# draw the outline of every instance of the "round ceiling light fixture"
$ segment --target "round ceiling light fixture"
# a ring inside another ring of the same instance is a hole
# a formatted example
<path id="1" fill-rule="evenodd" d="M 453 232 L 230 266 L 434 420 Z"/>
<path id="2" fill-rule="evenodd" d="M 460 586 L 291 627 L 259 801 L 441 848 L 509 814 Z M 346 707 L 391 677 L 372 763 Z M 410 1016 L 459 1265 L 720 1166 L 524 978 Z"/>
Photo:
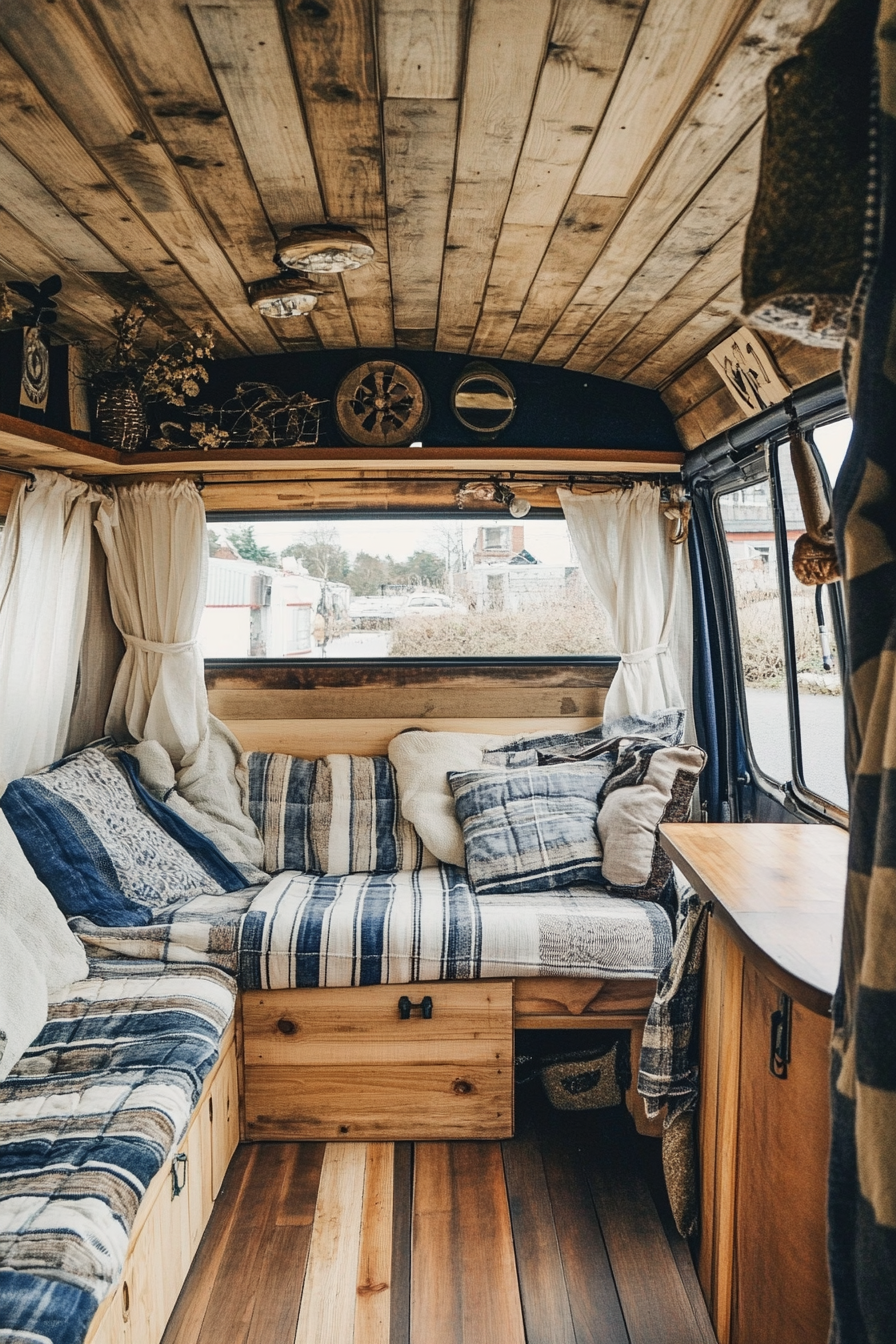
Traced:
<path id="1" fill-rule="evenodd" d="M 297 227 L 287 236 L 278 240 L 275 255 L 275 262 L 282 267 L 311 274 L 336 274 L 363 266 L 373 258 L 375 250 L 369 239 L 361 233 L 347 226 L 327 225 Z"/>
<path id="2" fill-rule="evenodd" d="M 324 291 L 313 282 L 295 275 L 285 273 L 251 283 L 246 287 L 250 304 L 259 314 L 266 318 L 282 319 L 308 315 L 316 305 L 318 295 Z"/>

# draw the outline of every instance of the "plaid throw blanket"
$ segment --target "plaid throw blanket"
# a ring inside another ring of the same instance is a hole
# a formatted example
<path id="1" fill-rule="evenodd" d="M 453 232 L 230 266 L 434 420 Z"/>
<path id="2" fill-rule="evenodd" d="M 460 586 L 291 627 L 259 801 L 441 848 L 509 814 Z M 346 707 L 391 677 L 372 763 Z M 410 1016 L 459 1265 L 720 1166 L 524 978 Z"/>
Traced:
<path id="1" fill-rule="evenodd" d="M 706 933 L 706 922 L 710 907 L 689 887 L 680 899 L 678 931 L 670 962 L 660 975 L 656 995 L 648 1013 L 639 1065 L 638 1092 L 644 1098 L 647 1116 L 654 1119 L 666 1105 L 663 1138 L 663 1161 L 670 1201 L 678 1230 L 685 1237 L 697 1231 L 696 1149 L 694 1139 L 694 1120 L 698 1096 L 697 1067 L 693 1047 L 699 1000 L 700 976 Z"/>
<path id="2" fill-rule="evenodd" d="M 869 240 L 873 245 L 859 294 L 856 330 L 862 333 L 849 376 L 854 403 L 854 432 L 835 490 L 835 520 L 848 618 L 847 770 L 850 782 L 850 840 L 841 978 L 834 1009 L 833 1119 L 829 1191 L 829 1244 L 836 1344 L 882 1344 L 893 1339 L 896 1319 L 896 811 L 896 1 L 881 4 L 877 46 L 880 75 L 880 210 L 872 183 Z"/>
<path id="3" fill-rule="evenodd" d="M 206 1077 L 218 1056 L 221 1037 L 232 1016 L 235 997 L 234 981 L 214 969 L 143 967 L 109 962 L 92 965 L 92 977 L 51 1000 L 47 1026 L 0 1087 L 0 1339 L 7 1344 L 81 1344 L 98 1305 L 120 1277 L 137 1208 L 148 1185 L 182 1139 Z"/>
<path id="4" fill-rule="evenodd" d="M 442 865 L 420 871 L 324 877 L 286 871 L 275 878 L 253 903 L 244 920 L 240 948 L 240 982 L 243 987 L 263 989 L 534 976 L 592 976 L 596 978 L 655 978 L 670 959 L 673 935 L 667 914 L 656 904 L 609 896 L 593 887 L 515 896 L 476 896 L 459 868 Z"/>

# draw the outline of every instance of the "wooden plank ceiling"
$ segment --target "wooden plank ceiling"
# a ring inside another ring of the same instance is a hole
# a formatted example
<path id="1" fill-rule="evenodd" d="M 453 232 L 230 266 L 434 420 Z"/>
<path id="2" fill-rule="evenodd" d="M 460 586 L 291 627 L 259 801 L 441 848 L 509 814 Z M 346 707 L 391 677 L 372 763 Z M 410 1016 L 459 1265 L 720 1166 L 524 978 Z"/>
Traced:
<path id="1" fill-rule="evenodd" d="M 112 318 L 130 297 L 151 298 L 158 306 L 150 337 L 207 319 L 216 331 L 219 356 L 349 346 L 435 349 L 550 364 L 663 388 L 736 322 L 741 247 L 757 179 L 765 77 L 829 8 L 831 0 L 278 0 L 16 0 L 0 9 L 0 279 L 63 275 L 62 334 L 107 342 Z M 328 291 L 309 320 L 268 324 L 246 304 L 244 284 L 272 273 L 273 240 L 294 226 L 327 220 L 361 227 L 377 247 L 375 262 L 324 283 Z"/>

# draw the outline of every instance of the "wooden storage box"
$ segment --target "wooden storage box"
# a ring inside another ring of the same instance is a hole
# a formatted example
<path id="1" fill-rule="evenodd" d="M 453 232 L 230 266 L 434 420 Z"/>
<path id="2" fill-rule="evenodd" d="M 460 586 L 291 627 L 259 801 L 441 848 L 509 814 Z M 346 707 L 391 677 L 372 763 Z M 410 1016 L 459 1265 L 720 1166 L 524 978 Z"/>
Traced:
<path id="1" fill-rule="evenodd" d="M 241 996 L 244 1076 L 244 1138 L 251 1140 L 374 1140 L 495 1139 L 513 1134 L 513 1057 L 512 984 L 509 980 L 252 992 Z M 406 997 L 416 1005 L 431 998 L 431 1017 L 425 1018 L 417 1005 L 406 1020 L 400 1016 L 399 1000 Z"/>

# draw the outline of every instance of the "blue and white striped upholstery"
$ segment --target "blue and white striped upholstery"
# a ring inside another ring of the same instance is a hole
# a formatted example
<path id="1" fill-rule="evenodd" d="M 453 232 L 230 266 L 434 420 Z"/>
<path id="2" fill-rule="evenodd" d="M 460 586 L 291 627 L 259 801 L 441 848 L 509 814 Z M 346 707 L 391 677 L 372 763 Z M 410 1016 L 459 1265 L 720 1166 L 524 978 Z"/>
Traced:
<path id="1" fill-rule="evenodd" d="M 231 978 L 213 969 L 149 967 L 118 962 L 91 969 L 103 971 L 51 998 L 47 1025 L 0 1088 L 0 1341 L 27 1344 L 81 1344 L 97 1307 L 120 1277 L 138 1205 L 149 1184 L 182 1140 L 205 1079 L 218 1057 L 221 1037 L 232 1017 L 236 986 Z"/>
<path id="2" fill-rule="evenodd" d="M 417 872 L 329 877 L 292 872 L 281 873 L 260 893 L 244 918 L 240 947 L 240 984 L 248 990 L 533 976 L 654 979 L 671 958 L 672 935 L 669 917 L 660 906 L 581 887 L 567 892 L 542 892 L 519 896 L 476 896 L 460 868 L 442 865 Z"/>

